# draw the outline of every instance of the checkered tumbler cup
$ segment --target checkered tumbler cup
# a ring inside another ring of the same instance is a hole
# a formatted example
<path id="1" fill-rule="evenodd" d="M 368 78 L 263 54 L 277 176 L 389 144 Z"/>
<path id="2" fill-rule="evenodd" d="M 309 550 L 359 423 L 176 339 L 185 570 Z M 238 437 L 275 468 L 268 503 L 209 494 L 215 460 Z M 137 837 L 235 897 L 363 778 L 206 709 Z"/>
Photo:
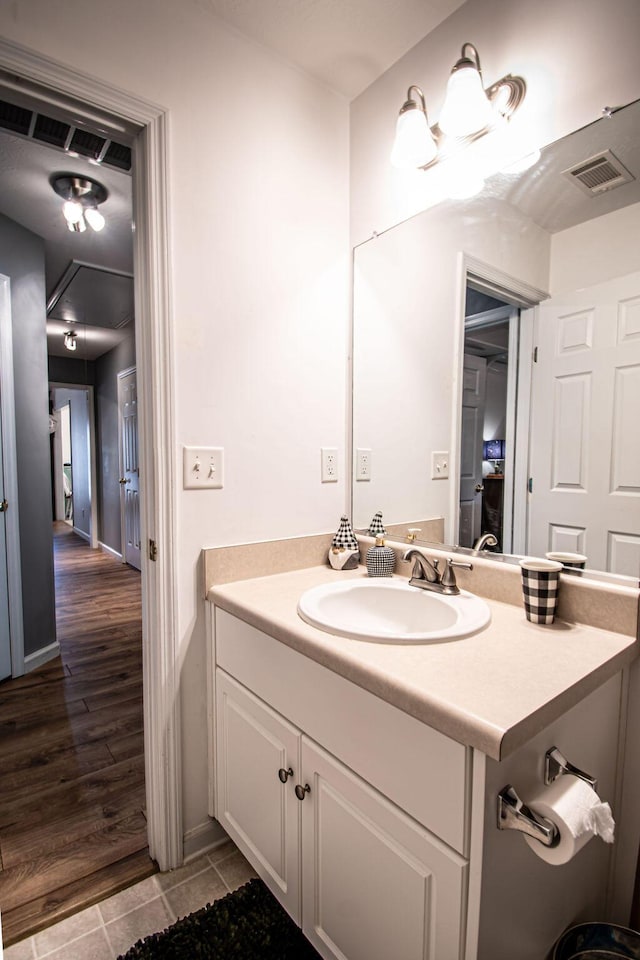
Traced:
<path id="1" fill-rule="evenodd" d="M 553 624 L 558 595 L 559 587 L 559 575 L 563 565 L 558 562 L 544 559 L 532 558 L 524 558 L 520 563 L 522 574 L 523 599 L 526 616 L 529 621 L 540 624 Z"/>

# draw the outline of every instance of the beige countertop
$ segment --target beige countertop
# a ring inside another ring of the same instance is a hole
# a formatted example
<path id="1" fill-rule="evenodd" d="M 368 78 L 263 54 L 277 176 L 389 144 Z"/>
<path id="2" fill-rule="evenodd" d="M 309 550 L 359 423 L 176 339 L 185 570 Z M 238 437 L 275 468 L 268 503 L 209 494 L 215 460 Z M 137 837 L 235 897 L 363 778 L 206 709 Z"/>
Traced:
<path id="1" fill-rule="evenodd" d="M 323 632 L 305 623 L 297 614 L 297 600 L 307 588 L 338 579 L 367 577 L 363 567 L 345 573 L 322 566 L 213 586 L 207 593 L 207 600 L 461 743 L 478 749 L 497 760 L 504 758 L 636 658 L 638 650 L 635 638 L 586 626 L 556 621 L 553 625 L 535 625 L 527 621 L 522 607 L 487 599 L 493 617 L 489 626 L 475 635 L 451 642 L 423 644 L 389 644 L 344 638 Z"/>

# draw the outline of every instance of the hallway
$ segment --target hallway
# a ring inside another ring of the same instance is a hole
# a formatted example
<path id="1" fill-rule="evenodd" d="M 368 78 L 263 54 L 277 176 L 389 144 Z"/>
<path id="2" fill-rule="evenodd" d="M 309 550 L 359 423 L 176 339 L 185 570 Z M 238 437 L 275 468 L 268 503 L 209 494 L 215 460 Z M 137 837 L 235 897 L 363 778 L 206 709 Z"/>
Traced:
<path id="1" fill-rule="evenodd" d="M 57 634 L 62 655 L 23 677 L 0 684 L 0 908 L 5 946 L 21 939 L 157 871 L 148 855 L 145 817 L 140 573 L 101 551 L 92 549 L 63 522 L 54 526 Z"/>

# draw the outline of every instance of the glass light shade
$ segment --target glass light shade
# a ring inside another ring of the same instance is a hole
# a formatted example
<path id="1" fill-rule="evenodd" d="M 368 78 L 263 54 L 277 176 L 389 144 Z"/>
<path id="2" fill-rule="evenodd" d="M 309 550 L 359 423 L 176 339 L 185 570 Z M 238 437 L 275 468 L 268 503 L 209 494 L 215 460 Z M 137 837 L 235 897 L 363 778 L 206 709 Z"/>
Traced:
<path id="1" fill-rule="evenodd" d="M 395 140 L 391 156 L 391 163 L 397 168 L 415 168 L 425 166 L 435 159 L 437 152 L 437 147 L 429 128 L 425 112 L 416 103 L 415 107 L 403 110 L 398 117 Z"/>
<path id="2" fill-rule="evenodd" d="M 438 123 L 441 130 L 450 137 L 465 137 L 477 132 L 488 126 L 493 116 L 491 105 L 483 88 L 480 73 L 472 64 L 455 69 L 449 78 L 446 97 Z"/>
<path id="3" fill-rule="evenodd" d="M 72 200 L 66 200 L 63 205 L 63 214 L 68 224 L 74 224 L 79 222 L 83 215 L 83 207 L 79 202 Z"/>
<path id="4" fill-rule="evenodd" d="M 86 209 L 84 216 L 86 220 L 93 230 L 97 232 L 101 231 L 105 225 L 105 218 L 99 211 L 97 208 L 90 207 Z"/>
<path id="5" fill-rule="evenodd" d="M 75 332 L 69 331 L 64 334 L 64 346 L 70 351 L 76 351 L 77 347 L 77 336 Z"/>

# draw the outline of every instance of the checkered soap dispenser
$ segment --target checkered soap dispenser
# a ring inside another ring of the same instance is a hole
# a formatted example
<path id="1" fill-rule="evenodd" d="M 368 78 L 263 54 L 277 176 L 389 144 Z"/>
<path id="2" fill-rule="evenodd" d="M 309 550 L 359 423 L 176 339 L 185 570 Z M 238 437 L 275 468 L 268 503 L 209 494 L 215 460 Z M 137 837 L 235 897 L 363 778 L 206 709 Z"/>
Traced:
<path id="1" fill-rule="evenodd" d="M 342 570 L 355 569 L 358 565 L 360 556 L 359 551 L 359 545 L 349 520 L 346 515 L 342 515 L 338 530 L 333 538 L 328 555 L 329 565 L 334 569 Z"/>
<path id="2" fill-rule="evenodd" d="M 368 550 L 366 556 L 366 564 L 369 577 L 390 577 L 393 573 L 396 559 L 394 549 L 385 545 L 383 536 L 377 536 L 375 545 Z"/>

